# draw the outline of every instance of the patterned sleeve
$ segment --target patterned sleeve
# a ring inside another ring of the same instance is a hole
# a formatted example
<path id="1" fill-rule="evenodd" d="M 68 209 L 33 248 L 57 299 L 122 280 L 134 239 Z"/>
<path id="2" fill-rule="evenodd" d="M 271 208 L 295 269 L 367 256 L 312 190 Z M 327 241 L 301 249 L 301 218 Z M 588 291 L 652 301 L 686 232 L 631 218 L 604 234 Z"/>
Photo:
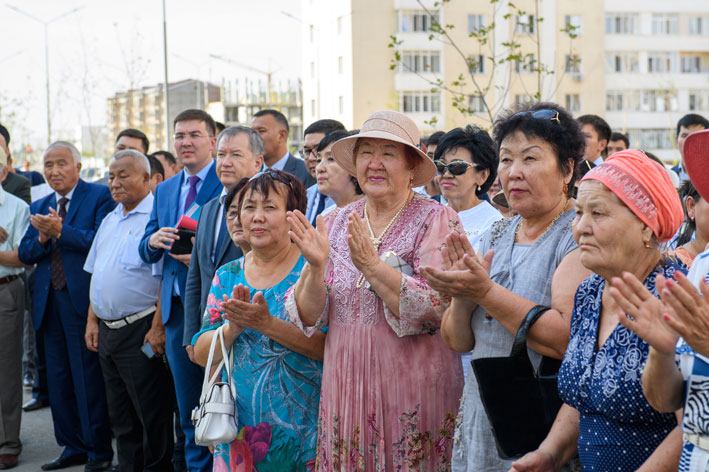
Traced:
<path id="1" fill-rule="evenodd" d="M 410 335 L 433 334 L 439 331 L 443 313 L 450 302 L 449 298 L 441 297 L 438 292 L 429 287 L 426 281 L 420 274 L 419 267 L 426 266 L 442 268 L 443 264 L 441 249 L 446 236 L 453 230 L 462 233 L 462 226 L 458 216 L 451 208 L 440 205 L 438 209 L 430 212 L 415 243 L 413 261 L 414 274 L 410 276 L 402 274 L 398 319 L 384 304 L 384 315 L 388 324 L 399 337 Z"/>
<path id="2" fill-rule="evenodd" d="M 205 332 L 210 330 L 214 330 L 221 326 L 224 322 L 220 308 L 220 301 L 227 292 L 223 287 L 222 281 L 220 278 L 221 270 L 218 270 L 214 276 L 207 300 L 205 311 L 203 315 L 201 329 L 193 337 L 190 344 L 195 345 L 198 338 Z"/>

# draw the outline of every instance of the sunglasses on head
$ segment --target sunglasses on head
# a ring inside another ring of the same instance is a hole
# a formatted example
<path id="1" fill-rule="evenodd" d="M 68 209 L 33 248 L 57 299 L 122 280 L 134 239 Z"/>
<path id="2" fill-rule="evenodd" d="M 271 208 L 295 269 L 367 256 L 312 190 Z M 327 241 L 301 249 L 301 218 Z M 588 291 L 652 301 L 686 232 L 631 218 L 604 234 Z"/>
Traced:
<path id="1" fill-rule="evenodd" d="M 544 119 L 548 120 L 555 121 L 560 124 L 559 113 L 557 110 L 549 109 L 541 109 L 539 110 L 530 111 L 528 110 L 519 112 L 513 115 L 512 118 L 525 115 L 529 115 L 533 118 L 538 119 Z"/>
<path id="2" fill-rule="evenodd" d="M 475 164 L 470 163 L 460 160 L 456 160 L 451 162 L 447 164 L 439 160 L 434 162 L 436 166 L 439 175 L 443 175 L 447 170 L 451 175 L 456 176 L 462 175 L 466 173 L 468 169 L 472 167 L 477 168 Z"/>

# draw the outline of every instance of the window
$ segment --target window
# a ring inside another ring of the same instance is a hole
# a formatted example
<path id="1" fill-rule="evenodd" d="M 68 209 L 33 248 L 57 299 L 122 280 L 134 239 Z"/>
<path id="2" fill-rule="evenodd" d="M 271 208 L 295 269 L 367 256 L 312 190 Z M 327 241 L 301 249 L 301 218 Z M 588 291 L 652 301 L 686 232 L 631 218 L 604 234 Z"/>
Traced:
<path id="1" fill-rule="evenodd" d="M 701 56 L 697 55 L 687 55 L 681 57 L 681 73 L 699 73 L 703 71 L 702 64 Z"/>
<path id="2" fill-rule="evenodd" d="M 678 111 L 678 103 L 676 95 L 676 92 L 665 90 L 647 90 L 641 92 L 641 96 L 640 111 L 655 112 Z"/>
<path id="3" fill-rule="evenodd" d="M 523 61 L 515 60 L 515 72 L 519 74 L 528 74 L 536 72 L 537 64 L 536 58 L 534 54 L 530 54 L 523 57 Z"/>
<path id="4" fill-rule="evenodd" d="M 472 114 L 475 113 L 485 113 L 486 109 L 484 101 L 482 96 L 478 94 L 473 95 L 468 95 L 468 112 Z"/>
<path id="5" fill-rule="evenodd" d="M 700 17 L 694 16 L 689 18 L 689 35 L 705 35 L 709 34 L 709 17 Z"/>
<path id="6" fill-rule="evenodd" d="M 659 52 L 648 52 L 648 73 L 670 73 L 677 72 L 677 53 Z"/>
<path id="7" fill-rule="evenodd" d="M 627 132 L 632 148 L 649 149 L 672 149 L 673 145 L 673 131 L 668 129 L 629 129 Z"/>
<path id="8" fill-rule="evenodd" d="M 580 15 L 565 15 L 565 23 L 564 28 L 567 29 L 569 34 L 580 35 L 582 32 L 582 20 Z"/>
<path id="9" fill-rule="evenodd" d="M 468 34 L 475 34 L 479 33 L 481 29 L 485 28 L 484 19 L 484 15 L 470 14 L 468 17 Z"/>
<path id="10" fill-rule="evenodd" d="M 516 20 L 515 33 L 520 34 L 531 34 L 535 33 L 535 17 L 532 15 L 519 15 Z"/>
<path id="11" fill-rule="evenodd" d="M 338 99 L 338 110 L 339 114 L 343 114 L 344 112 L 344 100 L 343 96 L 339 96 Z"/>
<path id="12" fill-rule="evenodd" d="M 689 96 L 688 107 L 689 111 L 702 112 L 709 111 L 709 92 L 701 90 L 694 90 L 689 92 Z"/>
<path id="13" fill-rule="evenodd" d="M 652 14 L 652 35 L 674 35 L 678 34 L 678 14 Z"/>
<path id="14" fill-rule="evenodd" d="M 519 107 L 522 106 L 528 105 L 533 103 L 536 101 L 532 95 L 526 94 L 519 94 L 515 95 L 515 106 Z"/>
<path id="15" fill-rule="evenodd" d="M 400 72 L 423 73 L 423 72 L 440 73 L 440 53 L 436 51 L 403 51 L 401 54 Z"/>
<path id="16" fill-rule="evenodd" d="M 427 112 L 438 113 L 441 109 L 441 101 L 439 93 L 421 92 L 402 92 L 400 96 L 400 111 L 406 113 L 418 113 Z"/>
<path id="17" fill-rule="evenodd" d="M 344 57 L 340 56 L 338 58 L 338 73 L 341 74 L 343 73 L 343 58 Z"/>
<path id="18" fill-rule="evenodd" d="M 624 107 L 624 96 L 623 92 L 616 92 L 612 91 L 606 93 L 606 111 L 623 111 Z"/>
<path id="19" fill-rule="evenodd" d="M 631 73 L 639 71 L 639 61 L 637 53 L 610 53 L 606 55 L 606 64 L 609 72 L 618 73 Z"/>
<path id="20" fill-rule="evenodd" d="M 608 13 L 605 18 L 605 30 L 606 34 L 636 34 L 638 26 L 639 26 L 638 15 L 633 13 Z"/>
<path id="21" fill-rule="evenodd" d="M 581 67 L 581 58 L 577 55 L 566 55 L 565 62 L 565 72 L 569 74 L 579 74 L 582 72 Z"/>
<path id="22" fill-rule="evenodd" d="M 571 113 L 581 113 L 581 102 L 579 94 L 567 94 L 565 97 L 566 106 L 566 110 Z"/>
<path id="23" fill-rule="evenodd" d="M 439 16 L 436 12 L 430 15 L 424 11 L 399 11 L 399 32 L 424 32 L 428 31 L 433 23 L 439 23 Z"/>
<path id="24" fill-rule="evenodd" d="M 468 62 L 469 72 L 472 74 L 485 74 L 485 56 L 481 55 L 473 56 L 468 57 Z"/>

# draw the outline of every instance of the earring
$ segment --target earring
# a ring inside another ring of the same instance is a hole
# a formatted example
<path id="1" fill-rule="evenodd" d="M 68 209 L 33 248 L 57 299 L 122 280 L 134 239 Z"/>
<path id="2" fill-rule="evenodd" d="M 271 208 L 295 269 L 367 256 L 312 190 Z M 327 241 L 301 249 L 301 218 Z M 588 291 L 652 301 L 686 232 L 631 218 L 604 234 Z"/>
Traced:
<path id="1" fill-rule="evenodd" d="M 413 180 L 414 180 L 412 176 L 409 181 L 409 187 L 412 188 L 413 186 Z"/>
<path id="2" fill-rule="evenodd" d="M 650 242 L 645 241 L 644 243 L 644 247 L 646 248 L 650 248 L 651 247 L 649 243 Z"/>
<path id="3" fill-rule="evenodd" d="M 481 191 L 481 187 L 479 184 L 477 187 L 477 192 L 479 193 Z"/>
<path id="4" fill-rule="evenodd" d="M 566 195 L 568 194 L 568 184 L 566 183 L 564 183 L 563 188 L 563 194 Z"/>

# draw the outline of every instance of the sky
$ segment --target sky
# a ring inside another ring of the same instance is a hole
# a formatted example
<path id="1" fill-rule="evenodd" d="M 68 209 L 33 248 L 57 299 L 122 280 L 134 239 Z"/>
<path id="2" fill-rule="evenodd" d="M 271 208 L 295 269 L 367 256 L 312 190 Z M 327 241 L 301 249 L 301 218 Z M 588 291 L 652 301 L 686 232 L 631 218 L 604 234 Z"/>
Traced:
<path id="1" fill-rule="evenodd" d="M 160 83 L 164 78 L 162 0 L 0 0 L 0 122 L 12 124 L 13 141 L 41 146 L 46 143 L 47 125 L 45 82 L 44 25 L 7 7 L 12 5 L 43 21 L 48 21 L 76 8 L 81 9 L 52 23 L 48 26 L 52 129 L 53 138 L 76 131 L 80 125 L 102 126 L 106 123 L 106 99 L 121 90 Z M 299 0 L 167 0 L 168 72 L 170 82 L 191 78 L 211 81 L 219 86 L 223 79 L 266 79 L 263 75 L 211 58 L 210 54 L 222 56 L 263 71 L 273 70 L 273 83 L 301 77 L 301 29 Z"/>

